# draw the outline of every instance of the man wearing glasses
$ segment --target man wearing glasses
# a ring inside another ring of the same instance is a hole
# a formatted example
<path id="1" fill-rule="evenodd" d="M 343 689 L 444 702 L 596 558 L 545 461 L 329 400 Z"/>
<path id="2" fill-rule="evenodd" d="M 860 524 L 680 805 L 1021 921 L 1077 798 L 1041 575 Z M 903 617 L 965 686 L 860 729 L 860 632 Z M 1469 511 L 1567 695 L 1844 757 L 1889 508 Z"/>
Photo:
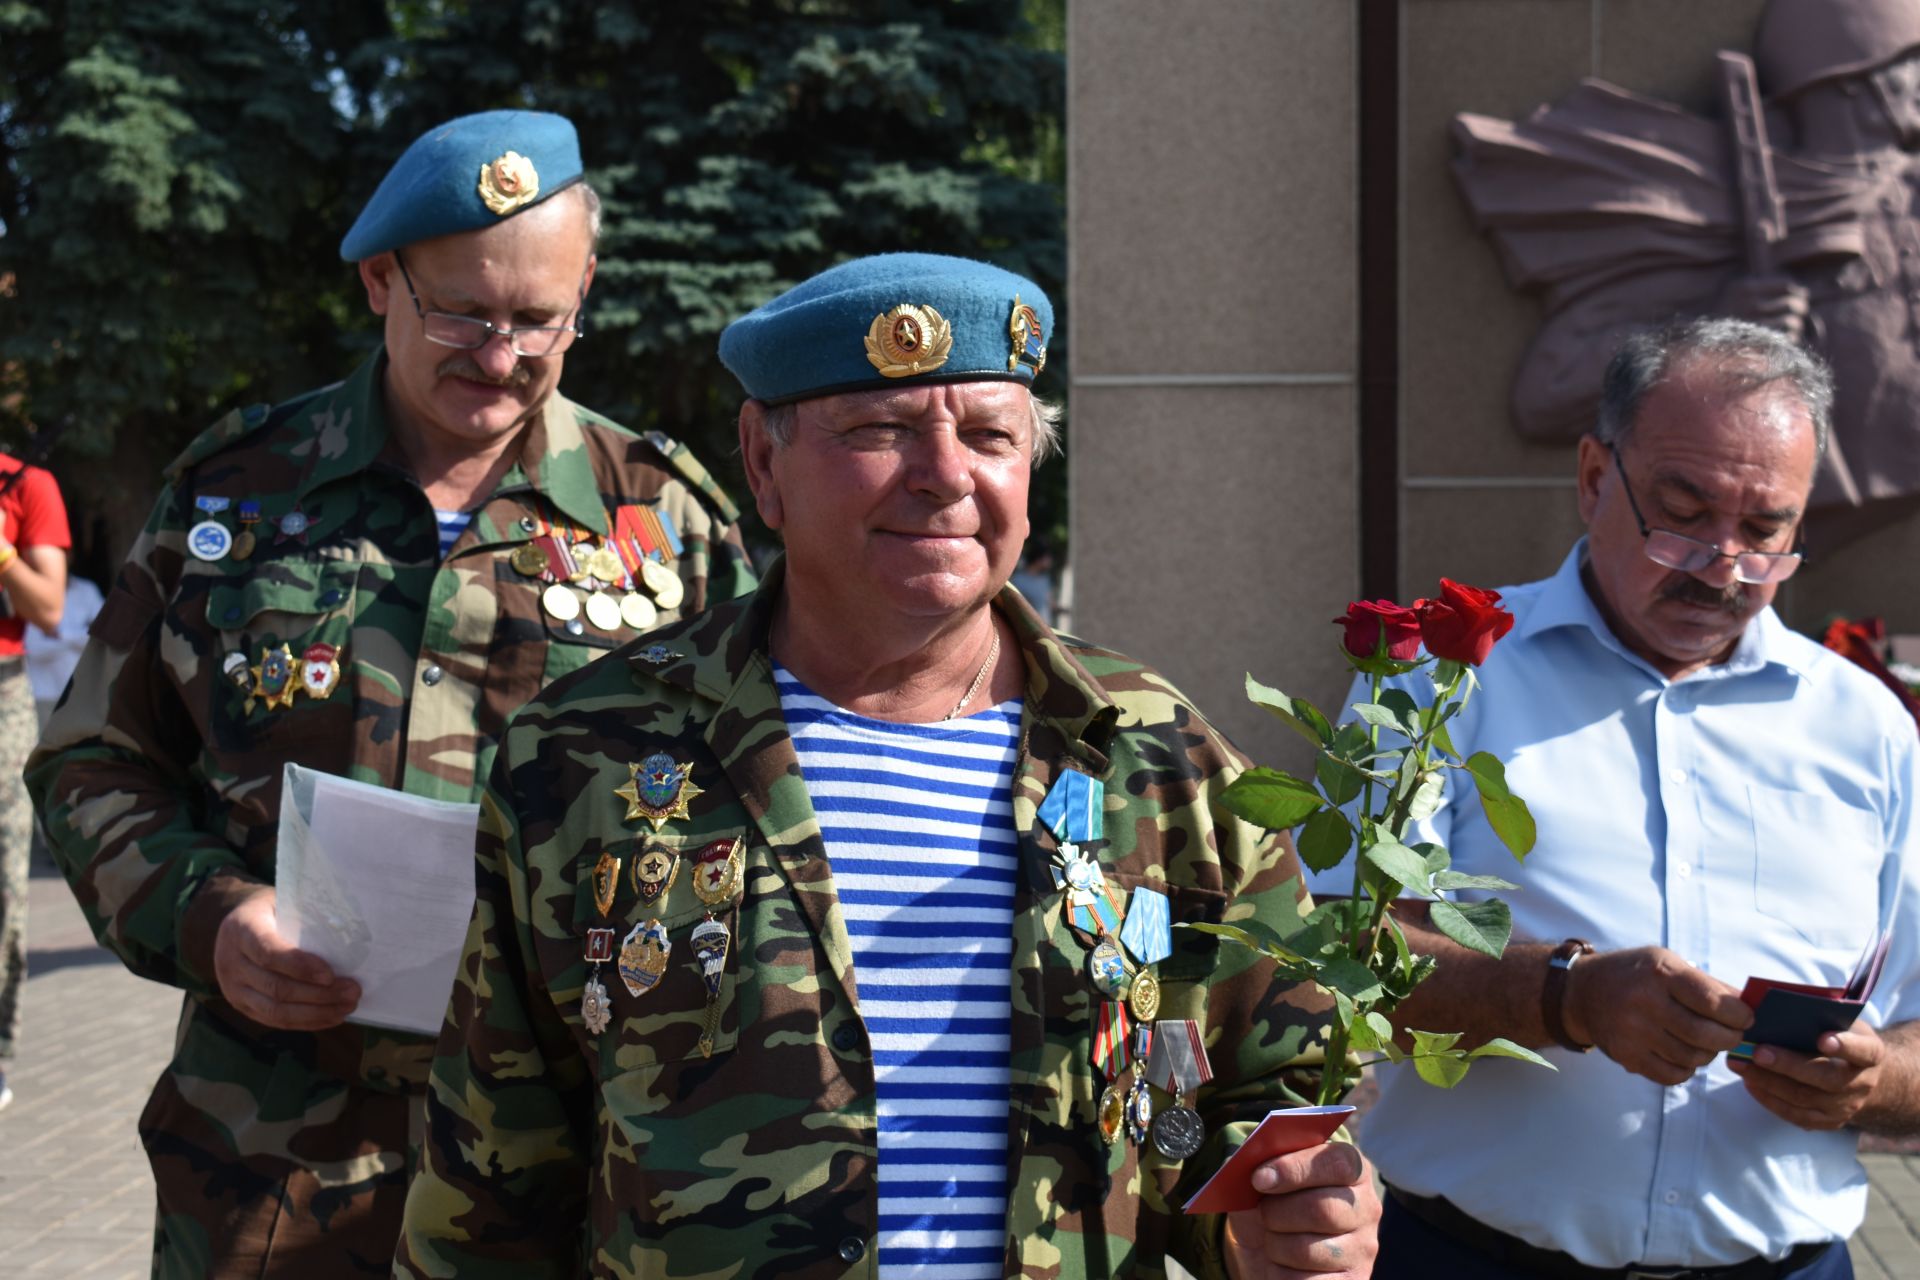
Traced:
<path id="1" fill-rule="evenodd" d="M 154 1274 L 177 1277 L 385 1275 L 393 1255 L 433 1040 L 348 1022 L 360 992 L 318 957 L 293 948 L 275 927 L 274 857 L 283 765 L 290 763 L 447 801 L 476 800 L 507 718 L 549 681 L 652 628 L 751 586 L 731 503 L 681 447 L 662 434 L 633 434 L 558 394 L 564 356 L 583 337 L 599 213 L 570 123 L 556 115 L 502 110 L 453 120 L 418 139 L 387 175 L 342 244 L 384 326 L 384 346 L 343 382 L 279 406 L 231 413 L 181 455 L 96 624 L 74 682 L 29 767 L 31 788 L 57 854 L 96 933 L 136 973 L 187 992 L 175 1055 L 140 1120 L 160 1199 Z M 409 882 L 406 834 L 394 832 L 390 862 L 396 892 Z"/>
<path id="2" fill-rule="evenodd" d="M 1480 671 L 1481 689 L 1449 729 L 1461 752 L 1493 751 L 1538 821 L 1539 840 L 1522 867 L 1491 836 L 1467 774 L 1455 775 L 1422 837 L 1449 848 L 1456 870 L 1510 880 L 1515 941 L 1499 961 L 1458 947 L 1427 926 L 1426 902 L 1409 898 L 1396 911 L 1415 949 L 1440 957 L 1439 972 L 1395 1014 L 1402 1028 L 1466 1028 L 1470 1042 L 1503 1035 L 1542 1049 L 1558 1070 L 1496 1061 L 1446 1093 L 1392 1072 L 1362 1137 L 1390 1189 L 1375 1276 L 1435 1280 L 1523 1277 L 1832 1280 L 1853 1275 L 1844 1241 L 1864 1219 L 1867 1183 L 1855 1157 L 1859 1132 L 1913 1132 L 1920 1119 L 1920 838 L 1913 815 L 1920 783 L 1913 721 L 1874 678 L 1784 626 L 1769 604 L 1802 561 L 1799 528 L 1829 424 L 1832 382 L 1822 361 L 1777 332 L 1739 321 L 1706 318 L 1631 337 L 1607 369 L 1599 423 L 1579 444 L 1576 494 L 1587 532 L 1554 576 L 1504 593 L 1517 622 Z M 1731 1055 L 1754 1020 L 1740 993 L 1750 977 L 1838 989 L 1882 932 L 1892 938 L 1878 986 L 1859 1019 L 1804 1054 L 1762 1044 L 1747 1062 Z"/>

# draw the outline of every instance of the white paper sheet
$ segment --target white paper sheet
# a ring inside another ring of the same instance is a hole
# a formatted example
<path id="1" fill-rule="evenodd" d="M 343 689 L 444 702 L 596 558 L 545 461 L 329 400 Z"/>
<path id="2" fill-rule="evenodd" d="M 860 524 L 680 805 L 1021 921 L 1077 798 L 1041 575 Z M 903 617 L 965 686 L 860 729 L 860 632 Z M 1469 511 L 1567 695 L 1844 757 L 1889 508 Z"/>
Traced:
<path id="1" fill-rule="evenodd" d="M 432 1034 L 440 1031 L 475 897 L 474 848 L 479 806 L 431 800 L 289 764 L 285 766 L 276 869 L 276 924 L 289 942 L 328 961 L 335 970 L 360 982 L 362 997 L 349 1022 Z"/>

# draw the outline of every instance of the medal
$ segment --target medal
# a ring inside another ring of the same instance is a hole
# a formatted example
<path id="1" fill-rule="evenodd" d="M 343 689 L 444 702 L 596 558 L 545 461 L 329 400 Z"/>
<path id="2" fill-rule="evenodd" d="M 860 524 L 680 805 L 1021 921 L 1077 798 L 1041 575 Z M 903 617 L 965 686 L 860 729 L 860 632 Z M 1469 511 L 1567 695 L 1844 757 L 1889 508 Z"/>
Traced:
<path id="1" fill-rule="evenodd" d="M 1107 997 L 1116 997 L 1126 986 L 1125 963 L 1117 943 L 1107 937 L 1102 937 L 1092 950 L 1088 962 L 1088 975 L 1094 987 Z"/>
<path id="2" fill-rule="evenodd" d="M 252 678 L 244 651 L 231 651 L 224 657 L 222 664 L 222 671 L 226 678 L 239 689 L 246 690 Z"/>
<path id="3" fill-rule="evenodd" d="M 689 816 L 688 802 L 703 792 L 690 781 L 691 765 L 678 764 L 666 753 L 655 753 L 638 764 L 629 766 L 631 777 L 628 783 L 615 789 L 615 794 L 630 803 L 624 820 L 647 819 L 658 833 L 669 820 L 683 819 Z"/>
<path id="4" fill-rule="evenodd" d="M 1197 1112 L 1186 1106 L 1176 1096 L 1175 1105 L 1156 1114 L 1151 1121 L 1151 1135 L 1154 1147 L 1168 1160 L 1183 1161 L 1198 1153 L 1206 1139 L 1205 1123 Z"/>
<path id="5" fill-rule="evenodd" d="M 1100 1135 L 1107 1146 L 1112 1146 L 1119 1138 L 1127 1117 L 1126 1093 L 1122 1086 L 1110 1083 L 1104 1087 L 1098 1105 L 1098 1124 Z"/>
<path id="6" fill-rule="evenodd" d="M 310 524 L 309 518 L 297 507 L 280 517 L 277 523 L 278 533 L 276 543 L 292 541 L 305 545 Z"/>
<path id="7" fill-rule="evenodd" d="M 647 920 L 635 925 L 623 941 L 620 949 L 617 968 L 621 981 L 632 996 L 640 997 L 654 989 L 666 971 L 670 947 L 668 935 L 664 925 L 657 920 Z"/>
<path id="8" fill-rule="evenodd" d="M 655 845 L 634 859 L 631 874 L 634 888 L 643 905 L 651 906 L 671 888 L 676 879 L 680 863 L 678 853 Z"/>
<path id="9" fill-rule="evenodd" d="M 622 626 L 622 614 L 619 604 L 604 589 L 589 595 L 584 606 L 587 619 L 595 628 L 604 631 L 616 631 Z"/>
<path id="10" fill-rule="evenodd" d="M 336 687 L 340 676 L 337 647 L 329 644 L 315 643 L 304 650 L 300 672 L 301 687 L 311 699 L 326 700 Z"/>
<path id="11" fill-rule="evenodd" d="M 595 865 L 592 874 L 592 882 L 596 909 L 603 918 L 610 914 L 616 897 L 620 858 L 609 851 L 603 851 Z"/>
<path id="12" fill-rule="evenodd" d="M 683 658 L 683 654 L 671 650 L 662 644 L 654 643 L 640 650 L 636 656 L 641 660 L 656 666 Z"/>
<path id="13" fill-rule="evenodd" d="M 595 976 L 590 976 L 584 986 L 581 1003 L 582 1020 L 588 1033 L 596 1036 L 607 1028 L 611 1020 L 609 996 L 604 986 L 600 981 L 596 972 Z"/>
<path id="14" fill-rule="evenodd" d="M 619 556 L 610 546 L 601 545 L 586 554 L 584 561 L 585 568 L 590 575 L 606 585 L 621 582 L 626 575 Z"/>
<path id="15" fill-rule="evenodd" d="M 586 961 L 597 964 L 612 960 L 615 929 L 602 927 L 589 928 L 584 954 Z"/>
<path id="16" fill-rule="evenodd" d="M 1124 925 L 1120 932 L 1120 939 L 1142 965 L 1152 965 L 1170 956 L 1172 949 L 1168 898 L 1163 893 L 1143 886 L 1136 886 L 1129 901 Z"/>
<path id="17" fill-rule="evenodd" d="M 620 618 L 625 625 L 637 631 L 650 630 L 658 621 L 658 612 L 652 601 L 638 592 L 627 592 L 619 603 Z"/>
<path id="18" fill-rule="evenodd" d="M 257 544 L 256 536 L 251 527 L 261 520 L 260 503 L 252 500 L 243 500 L 238 505 L 237 516 L 241 529 L 234 539 L 231 555 L 237 560 L 246 561 L 252 554 Z"/>
<path id="19" fill-rule="evenodd" d="M 195 509 L 209 516 L 216 516 L 227 510 L 231 505 L 232 500 L 227 496 L 199 495 L 194 500 Z"/>
<path id="20" fill-rule="evenodd" d="M 531 543 L 525 543 L 515 548 L 509 557 L 509 562 L 515 571 L 525 577 L 536 578 L 543 576 L 548 571 L 548 558 L 541 548 Z"/>
<path id="21" fill-rule="evenodd" d="M 294 663 L 290 648 L 283 644 L 277 648 L 263 649 L 260 663 L 250 669 L 254 681 L 244 709 L 251 714 L 254 701 L 259 699 L 268 710 L 291 707 L 297 690 L 294 680 Z"/>
<path id="22" fill-rule="evenodd" d="M 591 541 L 582 536 L 571 544 L 568 550 L 572 568 L 568 578 L 569 581 L 580 582 L 592 576 L 586 564 L 587 559 L 595 549 Z"/>
<path id="23" fill-rule="evenodd" d="M 1057 778 L 1038 810 L 1037 815 L 1044 825 L 1061 841 L 1079 843 L 1098 839 L 1101 835 L 1101 811 L 1103 804 L 1103 787 L 1099 781 L 1083 773 L 1068 769 Z"/>
<path id="24" fill-rule="evenodd" d="M 1092 1051 L 1093 1063 L 1107 1081 L 1115 1081 L 1131 1063 L 1130 1053 L 1131 1031 L 1127 1007 L 1117 1001 L 1102 1001 Z"/>
<path id="25" fill-rule="evenodd" d="M 1157 979 L 1150 970 L 1142 969 L 1135 974 L 1127 994 L 1127 1005 L 1134 1018 L 1139 1022 L 1148 1023 L 1155 1020 L 1161 1004 L 1161 991 Z"/>
<path id="26" fill-rule="evenodd" d="M 196 524 L 187 533 L 187 543 L 190 553 L 196 558 L 205 562 L 216 562 L 226 557 L 233 548 L 234 536 L 223 524 L 209 518 Z"/>
<path id="27" fill-rule="evenodd" d="M 1152 1119 L 1151 1135 L 1156 1149 L 1170 1160 L 1184 1160 L 1197 1153 L 1207 1137 L 1204 1122 L 1197 1112 L 1183 1103 L 1186 1096 L 1213 1078 L 1199 1022 L 1189 1019 L 1156 1022 L 1145 1077 L 1173 1096 L 1173 1105 Z"/>
<path id="28" fill-rule="evenodd" d="M 739 837 L 712 841 L 693 855 L 693 887 L 700 900 L 711 909 L 729 904 L 741 887 L 743 876 L 742 858 L 743 842 Z"/>
<path id="29" fill-rule="evenodd" d="M 562 623 L 576 619 L 581 611 L 579 596 L 565 583 L 556 582 L 545 589 L 541 597 L 542 607 L 549 616 Z"/>
<path id="30" fill-rule="evenodd" d="M 684 587 L 678 575 L 658 561 L 647 559 L 640 564 L 642 581 L 660 609 L 671 611 L 682 603 L 684 596 Z"/>
<path id="31" fill-rule="evenodd" d="M 1125 1099 L 1125 1129 L 1131 1141 L 1140 1145 L 1148 1140 L 1153 1111 L 1151 1096 L 1142 1066 L 1150 1054 L 1154 1041 L 1154 1023 L 1136 1025 L 1133 1036 L 1133 1074 Z"/>
<path id="32" fill-rule="evenodd" d="M 694 928 L 690 936 L 692 948 L 701 965 L 703 979 L 708 992 L 706 1014 L 699 1043 L 703 1058 L 711 1056 L 714 1036 L 717 1030 L 720 991 L 724 980 L 724 968 L 730 941 L 730 933 L 726 925 L 709 916 Z"/>

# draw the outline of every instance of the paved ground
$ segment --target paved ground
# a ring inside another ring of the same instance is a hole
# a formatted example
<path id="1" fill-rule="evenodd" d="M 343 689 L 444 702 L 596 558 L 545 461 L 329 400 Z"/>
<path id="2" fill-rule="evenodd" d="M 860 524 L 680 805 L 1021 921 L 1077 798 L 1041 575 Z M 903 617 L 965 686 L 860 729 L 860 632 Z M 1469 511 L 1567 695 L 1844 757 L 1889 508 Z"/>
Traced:
<path id="1" fill-rule="evenodd" d="M 145 1277 L 152 1210 L 151 1176 L 135 1135 L 135 1117 L 169 1053 L 178 1000 L 172 991 L 134 978 L 92 941 L 65 887 L 50 871 L 36 865 L 30 901 L 30 975 L 26 988 L 21 1056 L 8 1075 L 18 1096 L 14 1105 L 0 1114 L 0 1275 L 37 1277 Z M 1917 1280 L 1920 1276 L 1920 1153 L 1885 1152 L 1866 1156 L 1873 1187 L 1868 1220 L 1851 1245 L 1859 1280 Z"/>

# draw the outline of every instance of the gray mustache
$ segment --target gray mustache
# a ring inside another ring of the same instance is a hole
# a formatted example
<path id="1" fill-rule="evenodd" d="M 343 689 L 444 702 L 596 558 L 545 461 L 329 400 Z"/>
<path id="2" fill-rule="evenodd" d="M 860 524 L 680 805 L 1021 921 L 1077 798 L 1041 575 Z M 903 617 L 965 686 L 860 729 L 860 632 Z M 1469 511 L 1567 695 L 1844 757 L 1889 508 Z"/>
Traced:
<path id="1" fill-rule="evenodd" d="M 526 386 L 531 381 L 531 373 L 523 363 L 516 363 L 511 373 L 504 379 L 496 378 L 482 371 L 470 357 L 456 356 L 442 363 L 437 370 L 438 377 L 456 376 L 488 384 L 514 389 Z"/>

